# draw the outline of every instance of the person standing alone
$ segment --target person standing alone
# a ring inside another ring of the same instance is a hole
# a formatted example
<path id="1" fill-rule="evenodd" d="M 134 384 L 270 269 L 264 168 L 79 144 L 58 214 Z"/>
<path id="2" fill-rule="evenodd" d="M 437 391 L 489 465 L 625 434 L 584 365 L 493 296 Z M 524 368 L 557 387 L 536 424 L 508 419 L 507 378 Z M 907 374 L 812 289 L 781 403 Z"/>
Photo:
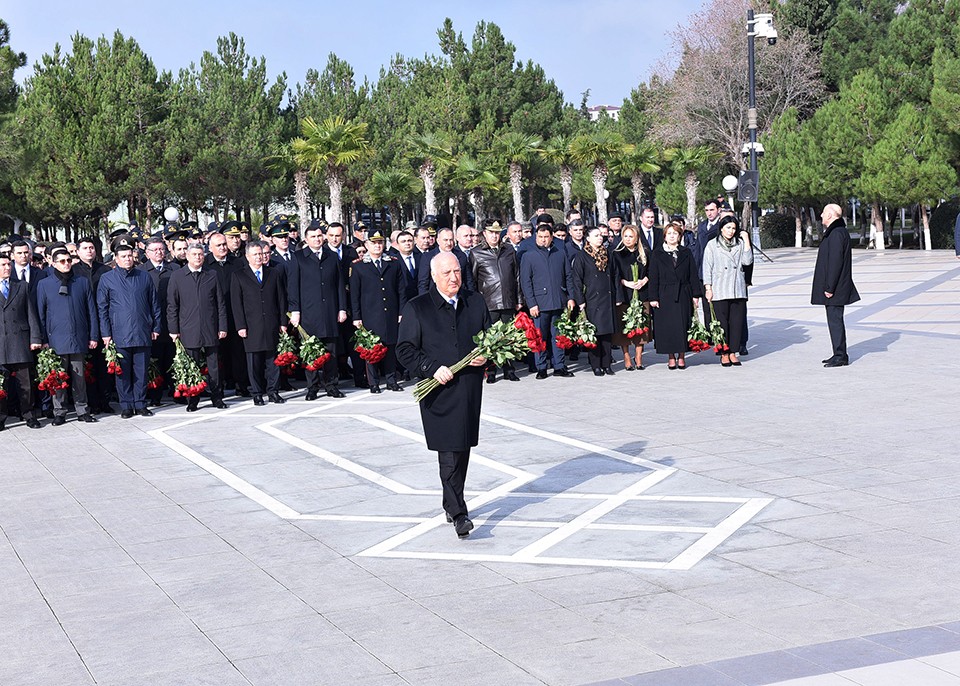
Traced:
<path id="1" fill-rule="evenodd" d="M 828 204 L 823 209 L 821 219 L 826 230 L 819 246 L 813 277 L 811 303 L 825 306 L 827 322 L 834 354 L 822 361 L 825 367 L 841 367 L 849 364 L 843 315 L 845 306 L 859 301 L 860 297 L 852 278 L 852 253 L 850 237 L 843 218 L 840 206 L 836 204 Z"/>

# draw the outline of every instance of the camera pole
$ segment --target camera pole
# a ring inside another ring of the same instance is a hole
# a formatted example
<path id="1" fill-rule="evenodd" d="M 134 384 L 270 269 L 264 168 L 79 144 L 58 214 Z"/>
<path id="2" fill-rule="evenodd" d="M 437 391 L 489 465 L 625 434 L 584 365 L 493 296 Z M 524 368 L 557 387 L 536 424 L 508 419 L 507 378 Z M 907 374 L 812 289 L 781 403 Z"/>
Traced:
<path id="1" fill-rule="evenodd" d="M 749 87 L 748 104 L 748 124 L 750 145 L 749 160 L 749 169 L 753 172 L 758 172 L 757 159 L 757 121 L 756 98 L 755 69 L 755 47 L 756 21 L 754 17 L 754 11 L 751 7 L 747 12 L 748 44 L 748 83 Z M 751 205 L 752 219 L 752 236 L 754 245 L 759 248 L 760 244 L 759 219 L 759 198 Z"/>

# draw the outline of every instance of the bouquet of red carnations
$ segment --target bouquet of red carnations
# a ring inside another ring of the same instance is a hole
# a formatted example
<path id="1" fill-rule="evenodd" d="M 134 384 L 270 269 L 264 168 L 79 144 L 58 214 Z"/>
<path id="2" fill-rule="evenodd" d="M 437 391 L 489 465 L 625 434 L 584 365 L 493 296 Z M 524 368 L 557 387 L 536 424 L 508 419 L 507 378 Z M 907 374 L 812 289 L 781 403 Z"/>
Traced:
<path id="1" fill-rule="evenodd" d="M 107 372 L 110 374 L 120 376 L 122 372 L 119 361 L 123 357 L 117 350 L 115 343 L 112 341 L 104 348 L 104 354 L 107 364 Z"/>
<path id="2" fill-rule="evenodd" d="M 527 314 L 522 312 L 517 314 L 513 322 L 498 321 L 489 328 L 474 336 L 475 348 L 459 361 L 449 368 L 454 375 L 479 357 L 483 357 L 496 366 L 502 366 L 506 361 L 518 359 L 531 351 L 545 351 L 545 344 L 538 328 Z M 431 377 L 417 383 L 414 389 L 414 400 L 418 402 L 441 385 L 435 378 Z"/>
<path id="3" fill-rule="evenodd" d="M 587 318 L 585 309 L 582 309 L 576 321 L 577 329 L 577 338 L 576 343 L 586 349 L 593 349 L 597 347 L 596 328 Z"/>
<path id="4" fill-rule="evenodd" d="M 698 352 L 710 349 L 713 346 L 708 342 L 710 339 L 710 335 L 700 320 L 698 313 L 695 308 L 693 313 L 690 326 L 687 333 L 689 349 L 694 352 Z"/>
<path id="5" fill-rule="evenodd" d="M 69 375 L 64 371 L 61 358 L 54 349 L 48 347 L 43 349 L 39 354 L 37 366 L 37 378 L 41 380 L 38 385 L 38 389 L 49 391 L 52 393 L 62 389 L 66 389 L 69 385 Z"/>
<path id="6" fill-rule="evenodd" d="M 285 331 L 281 332 L 277 347 L 277 354 L 274 360 L 275 366 L 279 367 L 281 372 L 285 375 L 290 376 L 294 373 L 296 367 L 299 362 L 299 357 L 296 351 L 296 345 L 292 337 Z"/>
<path id="7" fill-rule="evenodd" d="M 301 341 L 299 356 L 306 370 L 314 372 L 320 370 L 326 363 L 330 359 L 331 355 L 326 349 L 323 343 L 315 336 L 310 335 L 304 330 L 302 326 L 298 326 L 297 329 L 300 335 Z"/>
<path id="8" fill-rule="evenodd" d="M 555 338 L 555 342 L 558 348 L 562 350 L 567 350 L 571 348 L 575 345 L 579 335 L 578 330 L 578 325 L 571 315 L 571 310 L 565 309 L 556 321 L 555 325 L 557 330 L 557 334 Z"/>
<path id="9" fill-rule="evenodd" d="M 638 291 L 633 290 L 632 293 L 631 301 L 623 315 L 623 333 L 630 339 L 645 335 L 650 332 L 650 318 L 642 302 L 639 298 Z M 633 281 L 639 281 L 639 269 L 637 265 L 633 263 L 632 268 Z"/>
<path id="10" fill-rule="evenodd" d="M 375 364 L 381 361 L 386 354 L 388 348 L 381 341 L 380 336 L 368 330 L 361 325 L 357 330 L 354 336 L 355 348 L 361 359 L 370 364 Z"/>
<path id="11" fill-rule="evenodd" d="M 7 396 L 5 389 L 5 385 L 6 381 L 5 375 L 0 370 L 0 400 L 4 400 Z"/>
<path id="12" fill-rule="evenodd" d="M 197 397 L 207 388 L 207 384 L 203 377 L 200 367 L 189 354 L 179 338 L 175 341 L 175 355 L 170 370 L 173 376 L 174 388 L 174 397 Z"/>
<path id="13" fill-rule="evenodd" d="M 712 301 L 709 304 L 711 315 L 711 320 L 708 332 L 710 339 L 713 345 L 714 351 L 718 354 L 729 352 L 729 347 L 726 341 L 724 332 L 721 324 L 717 318 L 714 309 Z"/>
<path id="14" fill-rule="evenodd" d="M 151 358 L 148 367 L 148 378 L 147 389 L 154 390 L 161 388 L 164 382 L 164 378 L 160 371 L 158 360 L 155 358 Z"/>

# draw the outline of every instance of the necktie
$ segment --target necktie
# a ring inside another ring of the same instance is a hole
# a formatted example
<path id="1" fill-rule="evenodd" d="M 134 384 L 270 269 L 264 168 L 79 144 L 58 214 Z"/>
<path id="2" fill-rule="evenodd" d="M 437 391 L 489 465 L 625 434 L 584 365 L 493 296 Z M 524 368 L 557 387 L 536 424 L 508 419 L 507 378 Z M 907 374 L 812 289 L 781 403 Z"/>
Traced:
<path id="1" fill-rule="evenodd" d="M 290 261 L 290 253 L 284 253 L 283 256 L 284 261 Z"/>
<path id="2" fill-rule="evenodd" d="M 29 284 L 29 268 L 22 270 L 21 275 L 21 280 Z"/>
<path id="3" fill-rule="evenodd" d="M 414 272 L 414 264 L 413 257 L 409 255 L 406 259 L 408 269 L 411 273 Z"/>
<path id="4" fill-rule="evenodd" d="M 377 259 L 375 262 L 376 267 L 378 271 L 378 272 L 382 272 L 382 264 L 380 259 Z"/>
<path id="5" fill-rule="evenodd" d="M 0 284 L 0 291 L 5 299 L 9 297 L 9 287 L 8 280 L 4 278 Z"/>
<path id="6" fill-rule="evenodd" d="M 342 248 L 339 246 L 338 245 L 337 252 L 338 259 L 339 261 L 342 257 L 342 251 L 341 253 Z"/>
<path id="7" fill-rule="evenodd" d="M 454 298 L 450 298 L 448 301 L 450 305 L 456 308 L 456 301 Z"/>
<path id="8" fill-rule="evenodd" d="M 162 273 L 163 269 L 163 265 L 162 263 L 157 266 L 157 271 L 158 273 Z"/>
<path id="9" fill-rule="evenodd" d="M 260 270 L 256 270 L 255 272 L 258 283 L 262 283 L 262 277 L 261 272 Z"/>

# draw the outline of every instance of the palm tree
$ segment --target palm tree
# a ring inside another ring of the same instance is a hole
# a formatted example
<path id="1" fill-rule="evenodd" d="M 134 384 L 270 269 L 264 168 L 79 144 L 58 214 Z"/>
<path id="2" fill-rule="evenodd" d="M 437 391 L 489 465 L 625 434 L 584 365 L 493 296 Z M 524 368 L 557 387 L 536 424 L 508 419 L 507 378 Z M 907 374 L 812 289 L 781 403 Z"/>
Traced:
<path id="1" fill-rule="evenodd" d="M 453 163 L 452 145 L 447 134 L 427 132 L 414 135 L 407 141 L 411 159 L 418 165 L 417 172 L 423 184 L 425 201 L 424 210 L 427 215 L 437 215 L 436 192 L 435 187 L 437 170 Z"/>
<path id="2" fill-rule="evenodd" d="M 396 229 L 401 228 L 403 220 L 402 211 L 402 205 L 415 197 L 422 189 L 421 181 L 405 169 L 389 169 L 374 171 L 366 188 L 368 196 L 372 204 L 380 206 L 385 205 L 389 206 L 391 217 L 391 228 Z"/>
<path id="3" fill-rule="evenodd" d="M 559 135 L 552 138 L 544 144 L 540 151 L 540 155 L 546 162 L 559 166 L 560 172 L 560 182 L 563 200 L 563 210 L 565 217 L 572 207 L 572 199 L 573 169 L 570 148 L 571 137 Z"/>
<path id="4" fill-rule="evenodd" d="M 514 220 L 524 222 L 524 216 L 522 202 L 522 165 L 529 163 L 534 156 L 540 152 L 541 140 L 535 136 L 518 132 L 511 131 L 497 136 L 494 141 L 494 150 L 509 162 L 509 175 L 514 207 Z"/>
<path id="5" fill-rule="evenodd" d="M 475 211 L 475 227 L 481 227 L 485 216 L 485 192 L 499 190 L 501 185 L 495 174 L 483 163 L 467 155 L 463 155 L 459 159 L 454 173 L 454 177 L 459 186 L 468 194 L 468 199 Z"/>
<path id="6" fill-rule="evenodd" d="M 687 225 L 693 227 L 696 223 L 697 191 L 699 184 L 698 174 L 709 164 L 720 160 L 722 156 L 703 144 L 693 147 L 668 149 L 664 154 L 665 159 L 671 162 L 674 168 L 684 173 L 684 182 L 687 200 Z"/>
<path id="7" fill-rule="evenodd" d="M 349 121 L 338 116 L 328 118 L 319 123 L 309 116 L 301 120 L 301 136 L 292 140 L 290 145 L 297 165 L 313 174 L 323 173 L 330 192 L 331 222 L 342 222 L 343 218 L 341 197 L 346 173 L 346 166 L 363 158 L 370 150 L 370 144 L 366 138 L 367 124 Z"/>
<path id="8" fill-rule="evenodd" d="M 615 162 L 621 156 L 632 151 L 634 146 L 627 144 L 621 133 L 607 129 L 598 129 L 588 133 L 579 135 L 571 141 L 570 146 L 571 159 L 578 166 L 591 167 L 598 215 L 598 223 L 604 223 L 608 222 L 605 194 L 605 185 L 608 175 L 609 165 Z"/>
<path id="9" fill-rule="evenodd" d="M 308 170 L 297 164 L 291 144 L 286 144 L 281 146 L 276 154 L 265 159 L 267 168 L 278 172 L 283 179 L 287 178 L 288 174 L 293 173 L 294 187 L 294 197 L 298 212 L 298 217 L 301 225 L 306 224 L 309 216 L 309 205 L 310 195 L 308 183 Z"/>
<path id="10" fill-rule="evenodd" d="M 643 184 L 645 175 L 658 172 L 661 168 L 659 164 L 660 154 L 652 143 L 648 141 L 644 141 L 636 145 L 633 150 L 621 156 L 615 163 L 615 171 L 619 174 L 630 178 L 632 192 L 634 200 L 634 217 L 638 216 L 643 203 Z"/>

